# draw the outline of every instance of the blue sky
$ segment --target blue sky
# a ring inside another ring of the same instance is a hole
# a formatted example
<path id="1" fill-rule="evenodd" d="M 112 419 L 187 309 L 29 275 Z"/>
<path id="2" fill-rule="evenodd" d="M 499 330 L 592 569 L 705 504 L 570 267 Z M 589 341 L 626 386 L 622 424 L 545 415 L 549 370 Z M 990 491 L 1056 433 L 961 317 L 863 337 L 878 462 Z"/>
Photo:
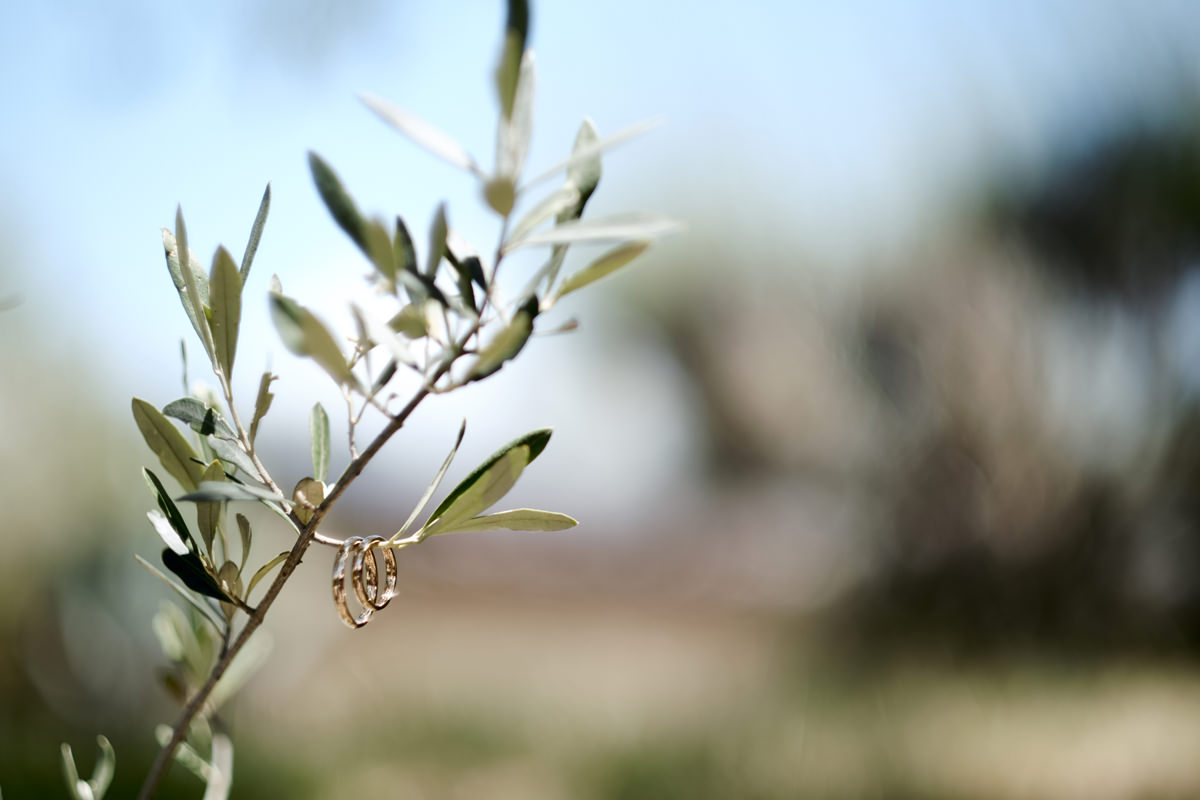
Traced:
<path id="1" fill-rule="evenodd" d="M 178 392 L 177 341 L 187 328 L 163 268 L 158 228 L 172 223 L 176 202 L 184 206 L 194 249 L 206 257 L 220 241 L 240 255 L 263 186 L 271 180 L 275 201 L 248 294 L 264 296 L 270 273 L 279 273 L 286 289 L 338 325 L 366 267 L 326 216 L 309 184 L 304 152 L 314 148 L 336 167 L 362 206 L 376 213 L 399 213 L 423 231 L 437 202 L 448 199 L 452 223 L 483 248 L 495 233 L 468 179 L 393 134 L 354 99 L 357 90 L 381 94 L 438 125 L 488 163 L 494 130 L 490 79 L 502 16 L 498 2 L 441 2 L 90 3 L 62 0 L 0 7 L 0 109 L 0 179 L 8 190 L 0 205 L 2 295 L 19 291 L 24 303 L 10 325 L 51 332 L 36 346 L 67 353 L 105 377 L 101 392 L 121 414 L 131 393 L 165 403 Z M 585 113 L 604 131 L 662 114 L 666 125 L 609 156 L 597 209 L 617 210 L 654 203 L 705 231 L 707 219 L 736 219 L 739 229 L 782 224 L 830 269 L 845 269 L 871 252 L 920 234 L 971 181 L 990 170 L 1034 170 L 1054 148 L 1129 112 L 1156 114 L 1174 68 L 1197 76 L 1200 7 L 1187 2 L 947 2 L 744 3 L 734 6 L 622 0 L 600 4 L 556 2 L 535 5 L 533 44 L 541 70 L 532 169 L 560 157 Z M 550 418 L 568 430 L 565 455 L 637 505 L 652 503 L 660 473 L 688 456 L 687 427 L 671 411 L 681 400 L 659 363 L 627 350 L 619 366 L 580 367 L 606 351 L 597 331 L 587 331 L 587 300 L 567 310 L 584 316 L 584 333 L 547 342 L 498 387 L 447 405 L 446 423 L 420 442 L 441 453 L 457 416 L 472 415 L 478 453 Z M 265 366 L 308 385 L 318 376 L 279 347 L 261 309 L 249 302 L 237 382 L 248 395 Z M 633 474 L 618 456 L 628 441 L 645 442 L 646 471 Z M 32 346 L 22 339 L 4 358 L 24 358 Z"/>

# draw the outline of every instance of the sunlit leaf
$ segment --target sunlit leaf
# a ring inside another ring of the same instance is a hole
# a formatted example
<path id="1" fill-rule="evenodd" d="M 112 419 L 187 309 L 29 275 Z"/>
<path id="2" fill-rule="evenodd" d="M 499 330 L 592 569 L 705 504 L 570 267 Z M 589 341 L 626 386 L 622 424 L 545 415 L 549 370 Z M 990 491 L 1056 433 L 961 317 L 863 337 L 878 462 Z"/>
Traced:
<path id="1" fill-rule="evenodd" d="M 147 512 L 147 517 L 155 530 L 168 548 L 181 555 L 189 552 L 186 544 L 165 516 L 160 510 L 155 509 Z"/>
<path id="2" fill-rule="evenodd" d="M 322 405 L 318 402 L 313 407 L 310 414 L 310 430 L 311 452 L 313 468 L 313 476 L 318 481 L 324 482 L 327 477 L 330 454 L 330 430 L 328 417 Z"/>
<path id="3" fill-rule="evenodd" d="M 635 213 L 609 216 L 595 219 L 566 221 L 547 231 L 530 235 L 519 241 L 510 241 L 505 246 L 505 252 L 529 246 L 611 241 L 650 240 L 678 231 L 681 227 L 678 222 L 665 217 Z"/>
<path id="4" fill-rule="evenodd" d="M 270 383 L 278 378 L 267 371 L 261 376 L 255 404 L 254 412 L 249 431 L 250 441 L 255 442 L 258 426 L 269 410 L 274 396 L 270 391 Z"/>
<path id="5" fill-rule="evenodd" d="M 369 94 L 360 94 L 360 100 L 383 120 L 418 145 L 450 164 L 480 177 L 485 175 L 470 154 L 458 143 L 428 123 L 382 98 Z"/>
<path id="6" fill-rule="evenodd" d="M 253 259 L 257 251 L 270 207 L 271 187 L 268 182 L 263 195 L 251 231 L 240 266 L 240 277 L 243 287 L 248 276 Z"/>
<path id="7" fill-rule="evenodd" d="M 154 406 L 143 400 L 134 397 L 132 401 L 132 410 L 135 421 L 149 448 L 159 459 L 164 469 L 186 489 L 193 489 L 201 479 L 203 468 L 198 462 L 195 451 L 175 426 L 160 412 Z"/>
<path id="8" fill-rule="evenodd" d="M 79 779 L 71 747 L 64 742 L 61 747 L 64 775 L 71 795 L 76 800 L 100 800 L 109 789 L 115 770 L 115 752 L 109 740 L 103 736 L 97 736 L 99 754 L 91 777 L 87 782 Z"/>
<path id="9" fill-rule="evenodd" d="M 163 228 L 162 235 L 167 266 L 183 307 L 206 352 L 211 356 L 210 335 L 203 305 L 207 300 L 207 280 L 196 267 L 200 262 L 194 253 L 189 251 L 188 270 L 189 279 L 185 279 L 185 273 L 180 261 L 180 251 L 176 237 L 170 230 Z M 202 300 L 199 305 L 194 304 L 188 287 L 189 282 L 193 283 Z"/>
<path id="10" fill-rule="evenodd" d="M 267 489 L 238 483 L 205 481 L 200 483 L 195 490 L 177 498 L 178 502 L 246 501 L 266 500 L 270 502 L 279 503 L 285 502 L 285 498 Z"/>
<path id="11" fill-rule="evenodd" d="M 231 375 L 236 351 L 241 309 L 242 279 L 231 256 L 224 247 L 219 247 L 214 257 L 210 278 L 211 332 L 214 344 L 216 359 L 228 379 Z"/>
<path id="12" fill-rule="evenodd" d="M 561 297 L 608 275 L 632 261 L 649 247 L 649 242 L 640 241 L 625 243 L 611 249 L 565 280 L 556 292 L 556 297 Z"/>
<path id="13" fill-rule="evenodd" d="M 440 526 L 473 516 L 485 510 L 504 496 L 516 481 L 526 465 L 534 460 L 544 449 L 552 433 L 551 429 L 541 429 L 522 436 L 500 449 L 467 476 L 442 502 L 431 515 L 422 536 L 429 535 Z"/>
<path id="14" fill-rule="evenodd" d="M 495 71 L 496 88 L 503 119 L 513 116 L 522 58 L 526 50 L 530 19 L 529 5 L 527 0 L 509 0 L 507 7 L 507 16 L 500 58 Z"/>
<path id="15" fill-rule="evenodd" d="M 155 497 L 164 521 L 168 523 L 185 550 L 197 551 L 197 546 L 193 539 L 182 514 L 163 486 L 161 482 L 155 474 L 147 468 L 143 468 L 143 476 Z M 169 536 L 164 534 L 155 518 L 151 517 L 151 522 L 169 547 L 178 551 L 178 547 Z"/>
<path id="16" fill-rule="evenodd" d="M 592 144 L 573 151 L 571 155 L 524 183 L 519 189 L 522 194 L 531 187 L 577 165 L 589 163 L 599 155 L 648 131 L 660 124 L 660 120 L 653 119 L 637 123 L 601 139 L 595 140 Z"/>
<path id="17" fill-rule="evenodd" d="M 580 201 L 580 192 L 573 184 L 566 184 L 545 197 L 521 217 L 513 227 L 508 238 L 509 242 L 517 241 L 527 235 L 544 222 L 568 209 L 572 208 Z"/>
<path id="18" fill-rule="evenodd" d="M 197 317 L 193 321 L 203 344 L 210 358 L 215 356 L 214 345 L 205 310 L 208 303 L 207 291 L 201 292 L 202 282 L 206 284 L 200 263 L 194 259 L 188 246 L 186 230 L 181 206 L 177 206 L 175 238 L 178 244 L 179 269 L 184 283 L 184 290 Z"/>
<path id="19" fill-rule="evenodd" d="M 475 532 L 501 529 L 516 531 L 559 531 L 568 529 L 577 525 L 578 521 L 567 515 L 562 513 L 522 508 L 485 515 L 467 518 L 438 528 L 429 535 L 439 535 L 448 533 Z"/>
<path id="20" fill-rule="evenodd" d="M 194 397 L 185 397 L 168 403 L 162 410 L 163 414 L 186 423 L 195 431 L 203 435 L 213 435 L 217 437 L 231 440 L 236 438 L 236 434 L 216 409 L 210 407 Z"/>
<path id="21" fill-rule="evenodd" d="M 483 194 L 485 200 L 490 207 L 503 217 L 507 217 L 511 212 L 515 204 L 517 195 L 515 184 L 510 176 L 501 175 L 488 179 L 483 186 Z"/>
<path id="22" fill-rule="evenodd" d="M 454 444 L 435 476 L 405 522 L 392 538 L 393 543 L 402 538 L 424 509 L 440 485 L 457 452 L 465 434 L 466 421 L 464 420 L 461 425 Z"/>
<path id="23" fill-rule="evenodd" d="M 280 294 L 272 292 L 269 296 L 272 320 L 286 347 L 296 355 L 312 357 L 337 383 L 355 385 L 356 381 L 350 370 L 345 358 L 333 337 L 321 322 L 308 310 L 294 301 Z"/>
<path id="24" fill-rule="evenodd" d="M 576 187 L 580 193 L 578 205 L 570 216 L 575 219 L 579 217 L 586 203 L 597 187 L 602 174 L 601 152 L 595 148 L 600 139 L 594 124 L 590 118 L 585 118 L 582 122 L 572 149 L 572 157 L 568 161 L 566 167 L 568 183 Z"/>
<path id="25" fill-rule="evenodd" d="M 530 145 L 532 133 L 534 97 L 536 88 L 536 68 L 533 53 L 527 50 L 521 59 L 519 77 L 511 115 L 500 118 L 497 132 L 496 175 L 508 177 L 515 185 L 523 169 Z"/>

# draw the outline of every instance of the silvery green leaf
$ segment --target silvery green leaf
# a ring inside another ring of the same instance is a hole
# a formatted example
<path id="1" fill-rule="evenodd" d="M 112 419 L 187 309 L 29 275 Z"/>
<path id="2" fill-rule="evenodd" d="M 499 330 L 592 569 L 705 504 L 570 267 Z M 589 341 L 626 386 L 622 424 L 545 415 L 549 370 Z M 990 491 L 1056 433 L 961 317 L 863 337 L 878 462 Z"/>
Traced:
<path id="1" fill-rule="evenodd" d="M 270 383 L 278 378 L 267 371 L 262 374 L 257 394 L 254 412 L 249 432 L 251 443 L 255 441 L 259 424 L 268 412 L 274 397 L 270 390 Z"/>
<path id="2" fill-rule="evenodd" d="M 446 217 L 445 203 L 440 203 L 437 209 L 430 227 L 429 246 L 424 274 L 427 278 L 432 279 L 436 276 L 438 266 L 446 252 L 446 240 L 448 229 Z"/>
<path id="3" fill-rule="evenodd" d="M 515 484 L 528 461 L 526 448 L 517 448 L 504 454 L 478 476 L 452 503 L 425 525 L 418 535 L 418 539 L 422 540 L 473 516 L 486 509 L 502 498 Z"/>
<path id="4" fill-rule="evenodd" d="M 147 517 L 159 536 L 170 549 L 181 555 L 188 552 L 188 548 L 184 541 L 176 531 L 167 518 L 160 510 L 155 509 L 147 512 Z"/>
<path id="5" fill-rule="evenodd" d="M 429 535 L 439 535 L 449 533 L 475 532 L 502 529 L 516 531 L 559 531 L 568 529 L 577 525 L 578 521 L 566 514 L 532 509 L 522 508 L 463 519 L 438 528 Z"/>
<path id="6" fill-rule="evenodd" d="M 454 444 L 435 476 L 410 514 L 408 518 L 392 538 L 393 543 L 402 538 L 424 509 L 440 485 L 462 442 L 465 432 L 466 421 L 464 420 L 461 425 Z"/>
<path id="7" fill-rule="evenodd" d="M 198 260 L 194 259 L 187 242 L 187 236 L 181 206 L 177 206 L 175 238 L 178 244 L 179 269 L 184 283 L 184 288 L 192 308 L 196 313 L 196 318 L 193 322 L 210 358 L 215 356 L 214 345 L 205 310 L 208 304 L 207 291 L 201 292 L 201 284 L 206 283 Z"/>
<path id="8" fill-rule="evenodd" d="M 139 555 L 134 554 L 135 560 L 168 586 L 195 609 L 220 632 L 224 626 L 215 616 L 210 608 L 197 601 L 193 594 L 185 589 L 167 576 Z M 172 552 L 168 550 L 163 552 Z"/>
<path id="9" fill-rule="evenodd" d="M 217 410 L 192 397 L 185 397 L 171 402 L 162 408 L 164 415 L 185 422 L 195 431 L 204 436 L 210 435 L 226 439 L 236 439 L 236 435 Z"/>
<path id="10" fill-rule="evenodd" d="M 152 405 L 135 397 L 132 401 L 132 410 L 135 421 L 148 446 L 158 457 L 164 469 L 186 489 L 193 489 L 200 480 L 203 469 L 199 463 L 195 451 L 174 425 Z"/>
<path id="11" fill-rule="evenodd" d="M 524 183 L 519 189 L 522 194 L 531 187 L 551 178 L 564 171 L 581 164 L 585 164 L 606 151 L 641 135 L 659 125 L 661 121 L 656 118 L 631 125 L 609 136 L 597 140 L 589 146 L 581 148 Z"/>
<path id="12" fill-rule="evenodd" d="M 227 379 L 231 376 L 236 350 L 241 308 L 242 279 L 231 256 L 224 247 L 219 247 L 214 257 L 210 279 L 211 333 L 214 343 L 216 360 L 224 372 Z"/>
<path id="13" fill-rule="evenodd" d="M 406 136 L 416 144 L 450 164 L 482 178 L 484 174 L 470 154 L 458 143 L 428 123 L 382 98 L 369 94 L 360 94 L 360 100 L 384 121 Z"/>
<path id="14" fill-rule="evenodd" d="M 248 277 L 252 262 L 257 250 L 269 211 L 271 190 L 270 184 L 268 182 L 261 200 L 244 253 L 240 268 L 240 276 L 243 286 Z"/>
<path id="15" fill-rule="evenodd" d="M 333 337 L 321 322 L 308 310 L 294 301 L 280 294 L 272 292 L 270 296 L 271 317 L 286 347 L 296 355 L 312 357 L 338 384 L 358 385 L 344 356 Z"/>
<path id="16" fill-rule="evenodd" d="M 197 510 L 197 527 L 205 545 L 205 552 L 212 556 L 212 544 L 217 532 L 221 511 L 221 502 L 200 502 L 196 504 Z M 204 470 L 202 483 L 209 482 L 223 483 L 224 477 L 224 469 L 219 461 L 215 461 Z"/>
<path id="17" fill-rule="evenodd" d="M 595 149 L 599 139 L 595 126 L 590 118 L 585 118 L 581 124 L 572 151 L 572 160 L 568 160 L 566 168 L 568 183 L 578 188 L 580 195 L 578 207 L 571 216 L 575 218 L 579 217 L 585 204 L 597 187 L 602 174 L 601 153 Z"/>
<path id="18" fill-rule="evenodd" d="M 211 436 L 207 441 L 213 453 L 219 460 L 241 470 L 247 476 L 254 479 L 257 474 L 257 469 L 251 459 L 236 442 Z"/>
<path id="19" fill-rule="evenodd" d="M 309 151 L 308 156 L 309 164 L 314 183 L 323 202 L 336 222 L 364 253 L 370 255 L 370 249 L 364 232 L 365 222 L 354 201 L 346 191 L 340 179 L 331 167 L 315 152 Z"/>
<path id="20" fill-rule="evenodd" d="M 197 551 L 197 546 L 180 511 L 166 491 L 159 479 L 151 470 L 143 467 L 143 476 L 151 490 L 155 495 L 163 519 L 168 523 L 185 550 Z M 169 547 L 178 551 L 177 545 L 160 528 L 154 517 L 150 517 L 151 522 Z"/>
<path id="21" fill-rule="evenodd" d="M 420 533 L 421 538 L 431 534 L 439 527 L 455 521 L 474 516 L 488 508 L 508 492 L 525 467 L 543 451 L 552 433 L 551 429 L 540 429 L 524 435 L 500 449 L 467 476 L 442 502 L 431 515 L 429 521 Z"/>
<path id="22" fill-rule="evenodd" d="M 597 258 L 588 265 L 565 280 L 555 293 L 555 297 L 559 298 L 610 274 L 635 259 L 649 246 L 649 242 L 642 241 L 626 242 L 609 250 Z"/>
<path id="23" fill-rule="evenodd" d="M 175 499 L 180 502 L 244 501 L 263 500 L 275 503 L 283 503 L 287 502 L 283 497 L 268 489 L 239 483 L 206 481 L 199 484 L 196 490 Z"/>
<path id="24" fill-rule="evenodd" d="M 196 777 L 206 784 L 211 776 L 211 766 L 186 740 L 178 745 L 174 755 L 175 761 L 189 771 Z M 172 737 L 172 728 L 167 725 L 158 725 L 155 730 L 155 735 L 161 747 L 166 747 Z"/>
<path id="25" fill-rule="evenodd" d="M 505 253 L 521 247 L 592 242 L 639 240 L 651 240 L 678 231 L 681 227 L 679 223 L 666 217 L 641 213 L 614 215 L 595 219 L 566 221 L 549 230 L 531 235 L 520 241 L 511 241 L 505 245 Z"/>
<path id="26" fill-rule="evenodd" d="M 522 171 L 529 148 L 532 134 L 534 98 L 536 87 L 536 68 L 533 53 L 526 50 L 521 60 L 519 77 L 511 116 L 501 116 L 497 129 L 496 174 L 510 179 L 515 186 Z"/>
<path id="27" fill-rule="evenodd" d="M 313 407 L 310 414 L 310 435 L 313 472 L 313 477 L 318 481 L 324 482 L 327 478 L 330 453 L 330 430 L 328 417 L 322 405 L 318 402 Z"/>
<path id="28" fill-rule="evenodd" d="M 575 185 L 568 183 L 546 196 L 521 217 L 513 227 L 507 239 L 510 243 L 521 239 L 547 220 L 578 204 L 581 196 L 579 190 Z"/>
<path id="29" fill-rule="evenodd" d="M 286 560 L 291 551 L 283 551 L 269 561 L 257 570 L 252 577 L 247 587 L 246 596 L 248 598 L 258 583 L 269 574 L 272 569 Z"/>
<path id="30" fill-rule="evenodd" d="M 189 282 L 181 265 L 179 256 L 180 252 L 175 234 L 163 227 L 162 235 L 167 266 L 183 307 L 197 334 L 210 357 L 208 325 L 203 309 L 203 304 L 206 299 L 207 289 L 207 280 L 202 294 L 199 279 L 195 265 L 201 263 L 194 253 L 189 250 L 188 269 L 192 282 L 196 284 L 197 293 L 202 297 L 199 305 L 193 304 L 188 287 Z"/>
<path id="31" fill-rule="evenodd" d="M 497 93 L 500 104 L 502 117 L 506 119 L 513 115 L 520 73 L 520 66 L 527 42 L 530 14 L 528 0 L 509 0 L 507 7 L 507 17 L 500 58 L 495 71 Z"/>

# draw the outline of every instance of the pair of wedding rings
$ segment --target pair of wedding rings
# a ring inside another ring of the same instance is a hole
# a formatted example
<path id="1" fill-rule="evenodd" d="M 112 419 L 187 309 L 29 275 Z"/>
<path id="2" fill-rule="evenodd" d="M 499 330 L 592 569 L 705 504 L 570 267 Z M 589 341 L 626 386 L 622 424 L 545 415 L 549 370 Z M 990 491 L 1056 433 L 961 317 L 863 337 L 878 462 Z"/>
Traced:
<path id="1" fill-rule="evenodd" d="M 369 621 L 375 611 L 383 609 L 396 594 L 397 572 L 395 553 L 391 548 L 377 546 L 387 540 L 381 536 L 349 537 L 342 542 L 333 565 L 332 586 L 334 603 L 343 622 L 352 629 L 362 627 Z M 362 609 L 357 615 L 353 614 L 348 603 L 347 590 L 347 570 L 349 570 L 349 582 Z M 380 581 L 381 571 L 378 561 L 379 554 L 383 555 L 382 586 Z"/>

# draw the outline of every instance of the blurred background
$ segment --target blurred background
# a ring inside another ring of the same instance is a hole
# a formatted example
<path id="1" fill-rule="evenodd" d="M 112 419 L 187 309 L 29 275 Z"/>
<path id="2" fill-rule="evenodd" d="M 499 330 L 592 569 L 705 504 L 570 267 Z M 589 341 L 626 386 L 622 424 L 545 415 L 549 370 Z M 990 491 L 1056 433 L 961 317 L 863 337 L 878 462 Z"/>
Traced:
<path id="1" fill-rule="evenodd" d="M 578 333 L 540 339 L 495 379 L 426 405 L 331 518 L 328 533 L 391 533 L 421 493 L 466 417 L 469 431 L 450 481 L 519 433 L 554 424 L 555 438 L 510 499 L 579 516 L 572 533 L 451 536 L 402 553 L 400 597 L 362 631 L 343 629 L 327 596 L 331 553 L 314 548 L 266 622 L 275 651 L 226 715 L 236 746 L 234 796 L 462 798 L 1162 798 L 1200 795 L 1200 85 L 1200 7 L 1177 2 L 743 3 L 734 8 L 619 0 L 599 5 L 535 4 L 531 39 L 540 71 L 532 171 L 564 156 L 585 114 L 605 133 L 659 114 L 664 125 L 611 154 L 590 214 L 643 208 L 673 215 L 688 225 L 630 269 L 557 307 L 547 326 L 578 317 Z M 177 715 L 154 676 L 165 666 L 150 621 L 170 593 L 132 560 L 159 552 L 139 467 L 152 463 L 128 412 L 131 395 L 161 406 L 183 393 L 178 340 L 189 331 L 164 269 L 159 231 L 183 204 L 193 248 L 206 259 L 219 242 L 240 255 L 265 183 L 272 182 L 273 207 L 246 294 L 265 298 L 270 274 L 342 332 L 351 330 L 345 301 L 364 295 L 367 266 L 325 214 L 309 182 L 304 152 L 318 150 L 372 214 L 402 213 L 419 243 L 437 202 L 448 200 L 451 224 L 483 250 L 498 234 L 471 181 L 398 137 L 355 100 L 356 91 L 377 93 L 434 123 L 490 164 L 495 113 L 490 82 L 503 20 L 501 3 L 297 0 L 193 5 L 58 0 L 0 8 L 0 342 L 0 505 L 0 788 L 6 798 L 62 796 L 58 743 L 70 742 L 86 774 L 98 732 L 117 747 L 116 798 L 132 794 L 154 756 L 153 726 Z M 234 386 L 248 410 L 262 369 L 281 375 L 259 443 L 283 484 L 308 474 L 307 408 L 324 401 L 340 437 L 340 402 L 318 371 L 280 348 L 262 303 L 247 302 Z M 258 563 L 290 545 L 287 532 L 261 521 L 255 542 Z M 177 769 L 164 796 L 199 796 L 201 784 Z"/>

